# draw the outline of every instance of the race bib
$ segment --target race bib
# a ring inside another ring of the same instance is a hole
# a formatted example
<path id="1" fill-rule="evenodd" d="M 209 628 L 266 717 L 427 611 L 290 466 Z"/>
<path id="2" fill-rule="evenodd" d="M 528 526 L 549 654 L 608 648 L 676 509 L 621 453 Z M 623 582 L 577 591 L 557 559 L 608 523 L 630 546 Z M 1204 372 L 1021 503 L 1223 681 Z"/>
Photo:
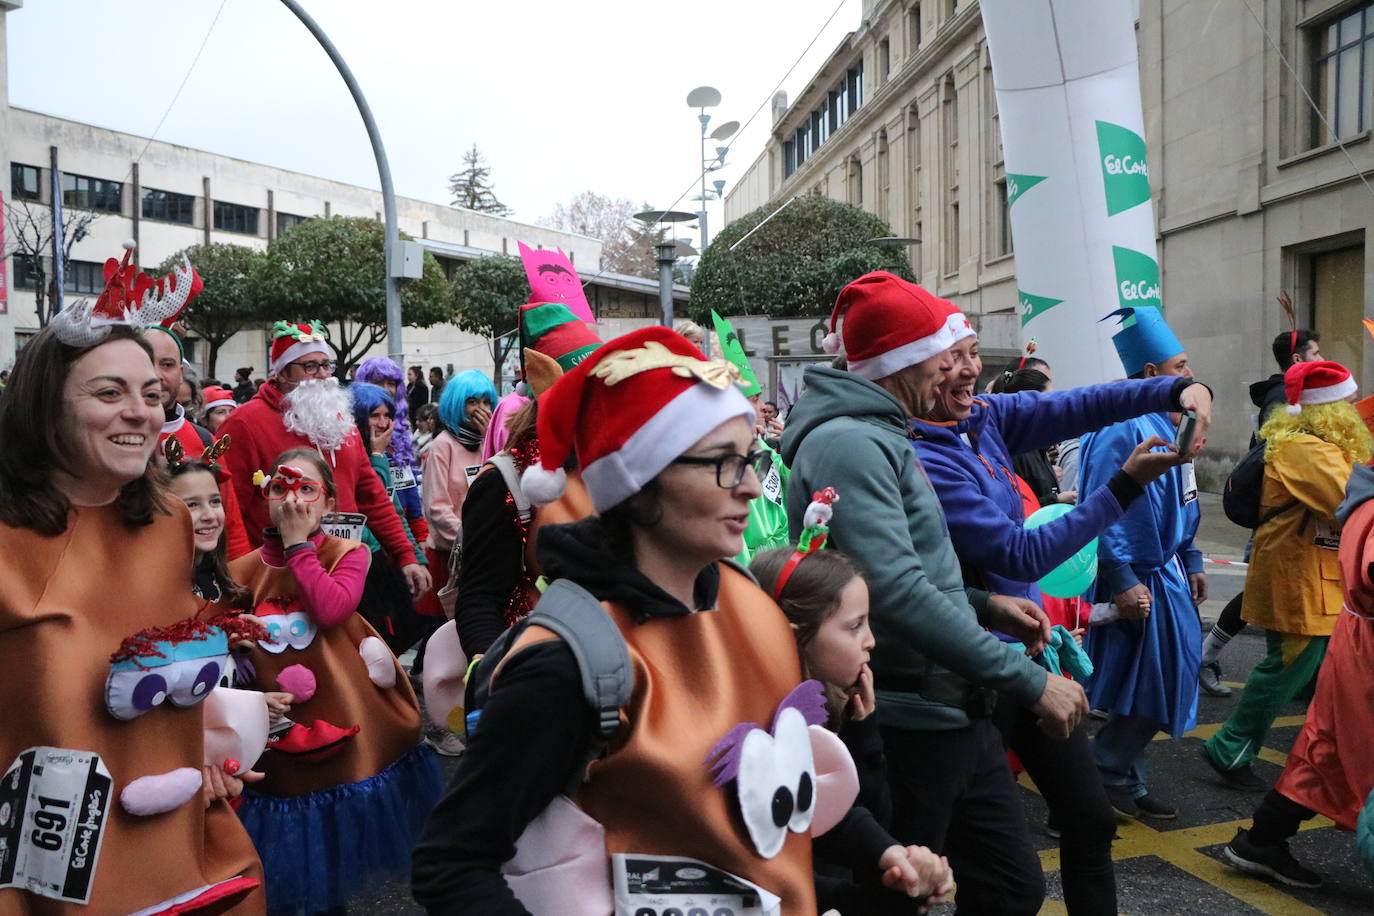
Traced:
<path id="1" fill-rule="evenodd" d="M 780 916 L 780 898 L 726 871 L 690 858 L 641 854 L 616 854 L 611 857 L 615 894 L 615 916 Z"/>
<path id="2" fill-rule="evenodd" d="M 357 513 L 329 513 L 324 516 L 321 522 L 321 529 L 330 536 L 354 540 L 361 540 L 363 531 L 366 525 L 367 518 L 365 514 Z"/>
<path id="3" fill-rule="evenodd" d="M 1189 462 L 1180 466 L 1181 476 L 1181 504 L 1186 505 L 1198 499 L 1198 487 L 1193 463 Z"/>
<path id="4" fill-rule="evenodd" d="M 88 904 L 114 783 L 107 768 L 95 752 L 40 746 L 22 752 L 0 781 L 0 887 L 12 887 L 57 900 L 78 904 Z"/>
<path id="5" fill-rule="evenodd" d="M 393 458 L 389 460 L 394 489 L 399 490 L 410 489 L 416 487 L 418 483 L 413 467 L 407 462 Z"/>
<path id="6" fill-rule="evenodd" d="M 775 459 L 761 482 L 762 495 L 771 502 L 780 507 L 783 505 L 783 486 L 781 476 L 777 467 L 777 463 Z"/>
<path id="7" fill-rule="evenodd" d="M 477 465 L 465 467 L 466 482 L 470 486 L 474 479 L 482 469 L 482 465 Z"/>
<path id="8" fill-rule="evenodd" d="M 1324 549 L 1338 550 L 1340 546 L 1340 529 L 1333 527 L 1326 519 L 1316 518 L 1314 522 L 1315 532 L 1313 540 L 1314 545 Z"/>

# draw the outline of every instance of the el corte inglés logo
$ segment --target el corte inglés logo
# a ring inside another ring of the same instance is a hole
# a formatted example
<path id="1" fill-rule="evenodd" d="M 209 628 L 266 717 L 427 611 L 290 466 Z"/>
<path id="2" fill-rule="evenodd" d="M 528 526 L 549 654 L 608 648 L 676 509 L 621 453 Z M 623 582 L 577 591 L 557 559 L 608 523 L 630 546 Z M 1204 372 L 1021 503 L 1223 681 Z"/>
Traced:
<path id="1" fill-rule="evenodd" d="M 1021 323 L 1023 327 L 1030 321 L 1042 313 L 1065 300 L 1034 295 L 1018 290 L 1019 307 L 1021 318 Z"/>
<path id="2" fill-rule="evenodd" d="M 1046 176 L 1027 175 L 1008 172 L 1006 176 L 1007 192 L 1007 203 L 1009 207 L 1013 204 L 1025 193 L 1039 183 L 1045 180 Z"/>
<path id="3" fill-rule="evenodd" d="M 1158 262 L 1149 256 L 1131 249 L 1113 246 L 1113 258 L 1120 305 L 1124 307 L 1142 307 L 1147 306 L 1162 307 Z"/>
<path id="4" fill-rule="evenodd" d="M 1108 215 L 1116 215 L 1151 199 L 1145 141 L 1142 137 L 1128 129 L 1105 121 L 1097 121 L 1096 125 Z"/>

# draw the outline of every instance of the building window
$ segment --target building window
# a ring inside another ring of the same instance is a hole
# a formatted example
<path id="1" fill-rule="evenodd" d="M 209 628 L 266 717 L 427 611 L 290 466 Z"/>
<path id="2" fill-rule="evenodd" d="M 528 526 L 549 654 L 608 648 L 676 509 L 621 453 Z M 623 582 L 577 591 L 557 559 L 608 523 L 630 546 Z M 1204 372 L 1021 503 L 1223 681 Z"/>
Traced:
<path id="1" fill-rule="evenodd" d="M 853 114 L 864 102 L 864 72 L 862 59 L 854 67 L 849 69 L 846 78 L 846 87 L 849 100 L 849 113 Z"/>
<path id="2" fill-rule="evenodd" d="M 122 183 L 68 173 L 62 173 L 63 206 L 95 211 L 118 213 L 122 212 Z"/>
<path id="3" fill-rule="evenodd" d="M 41 201 L 42 196 L 40 183 L 41 173 L 38 167 L 30 166 L 17 163 L 11 163 L 11 198 L 18 200 Z"/>
<path id="4" fill-rule="evenodd" d="M 958 271 L 961 261 L 960 243 L 959 194 L 960 179 L 958 166 L 959 136 L 959 122 L 958 91 L 951 73 L 944 80 L 942 90 L 942 125 L 945 155 L 944 160 L 945 218 L 943 245 L 944 251 L 944 272 L 948 275 Z"/>
<path id="5" fill-rule="evenodd" d="M 876 210 L 878 217 L 886 222 L 889 218 L 889 208 L 891 189 L 889 158 L 889 147 L 886 131 L 882 130 L 878 135 L 875 154 L 877 175 Z"/>
<path id="6" fill-rule="evenodd" d="M 864 200 L 863 195 L 863 169 L 859 156 L 855 155 L 849 160 L 848 179 L 848 193 L 849 201 L 853 206 L 862 208 Z"/>
<path id="7" fill-rule="evenodd" d="M 277 212 L 276 217 L 276 233 L 279 235 L 300 224 L 306 221 L 308 217 L 282 212 Z"/>
<path id="8" fill-rule="evenodd" d="M 189 195 L 144 188 L 142 195 L 142 218 L 191 225 L 194 220 L 195 198 Z"/>
<path id="9" fill-rule="evenodd" d="M 889 39 L 885 38 L 879 43 L 877 52 L 878 62 L 878 72 L 879 82 L 886 82 L 890 74 L 891 64 L 890 43 Z"/>
<path id="10" fill-rule="evenodd" d="M 215 201 L 213 209 L 213 227 L 217 230 L 257 235 L 259 208 L 228 203 L 221 201 Z"/>
<path id="11" fill-rule="evenodd" d="M 783 161 L 784 178 L 788 177 L 795 171 L 796 167 L 795 140 L 788 140 L 783 143 Z"/>
<path id="12" fill-rule="evenodd" d="M 37 286 L 38 265 L 32 256 L 16 253 L 12 255 L 13 271 L 13 288 L 24 290 L 35 290 Z"/>
<path id="13" fill-rule="evenodd" d="M 993 256 L 998 257 L 1011 254 L 1013 250 L 1008 199 L 1008 188 L 1005 176 L 995 180 L 993 207 L 994 211 Z"/>
<path id="14" fill-rule="evenodd" d="M 64 263 L 64 291 L 68 293 L 81 294 L 99 294 L 104 290 L 103 263 L 69 260 Z"/>
<path id="15" fill-rule="evenodd" d="M 921 44 L 922 36 L 921 3 L 913 3 L 907 10 L 907 30 L 908 56 L 914 56 L 919 50 Z"/>
<path id="16" fill-rule="evenodd" d="M 1326 123 L 1316 117 L 1312 117 L 1311 145 L 1320 146 L 1364 131 L 1370 125 L 1371 91 L 1374 80 L 1374 3 L 1369 3 L 1311 28 L 1313 69 L 1311 82 L 1314 96 Z"/>
<path id="17" fill-rule="evenodd" d="M 1308 288 L 1309 300 L 1312 304 L 1312 326 L 1322 329 L 1321 349 L 1325 358 L 1338 361 L 1358 379 L 1362 375 L 1365 338 L 1360 320 L 1367 314 L 1364 297 L 1365 275 L 1364 240 L 1360 239 L 1357 245 L 1311 254 L 1307 260 Z"/>

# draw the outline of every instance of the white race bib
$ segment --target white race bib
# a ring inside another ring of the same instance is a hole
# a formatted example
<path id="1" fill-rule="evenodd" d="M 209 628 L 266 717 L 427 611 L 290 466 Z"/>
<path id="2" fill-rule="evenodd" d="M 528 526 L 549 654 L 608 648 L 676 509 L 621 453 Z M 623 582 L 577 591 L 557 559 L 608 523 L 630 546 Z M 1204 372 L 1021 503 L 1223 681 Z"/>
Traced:
<path id="1" fill-rule="evenodd" d="M 1181 475 L 1181 504 L 1186 505 L 1198 499 L 1198 487 L 1193 463 L 1189 462 L 1180 467 Z"/>
<path id="2" fill-rule="evenodd" d="M 466 483 L 470 486 L 474 479 L 482 469 L 482 465 L 469 466 L 465 468 Z"/>
<path id="3" fill-rule="evenodd" d="M 331 536 L 354 540 L 361 540 L 363 531 L 366 525 L 367 518 L 365 514 L 357 513 L 326 513 L 321 522 L 321 527 L 323 531 Z"/>
<path id="4" fill-rule="evenodd" d="M 1315 533 L 1313 540 L 1314 545 L 1324 549 L 1339 550 L 1341 533 L 1339 528 L 1333 527 L 1327 520 L 1320 518 L 1314 519 Z"/>
<path id="5" fill-rule="evenodd" d="M 400 490 L 413 488 L 417 486 L 417 480 L 414 470 L 410 464 L 402 460 L 389 459 L 390 468 L 392 476 L 394 489 Z"/>
<path id="6" fill-rule="evenodd" d="M 112 793 L 113 780 L 98 754 L 88 751 L 39 746 L 23 751 L 0 780 L 0 887 L 14 887 L 48 898 L 78 904 L 88 904 Z"/>
<path id="7" fill-rule="evenodd" d="M 775 457 L 761 483 L 761 491 L 763 496 L 775 505 L 782 507 L 783 503 L 783 487 L 781 477 L 777 467 L 777 460 Z"/>
<path id="8" fill-rule="evenodd" d="M 630 853 L 612 855 L 612 869 L 615 892 L 615 916 L 773 916 L 780 916 L 780 898 L 726 871 L 691 858 Z"/>

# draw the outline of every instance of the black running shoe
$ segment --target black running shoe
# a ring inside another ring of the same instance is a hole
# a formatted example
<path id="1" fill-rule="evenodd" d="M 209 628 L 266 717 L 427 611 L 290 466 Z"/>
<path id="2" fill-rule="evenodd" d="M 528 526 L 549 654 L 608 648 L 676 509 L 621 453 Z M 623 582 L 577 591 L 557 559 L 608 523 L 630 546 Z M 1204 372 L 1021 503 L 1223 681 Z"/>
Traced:
<path id="1" fill-rule="evenodd" d="M 1223 860 L 1238 870 L 1252 875 L 1269 877 L 1291 886 L 1306 888 L 1318 888 L 1323 882 L 1322 875 L 1305 867 L 1291 855 L 1286 841 L 1273 846 L 1259 846 L 1250 841 L 1247 831 L 1239 829 L 1235 837 L 1222 851 Z"/>
<path id="2" fill-rule="evenodd" d="M 1137 810 L 1140 816 L 1158 820 L 1171 820 L 1177 818 L 1178 812 L 1176 808 L 1157 796 L 1148 793 L 1134 799 Z"/>
<path id="3" fill-rule="evenodd" d="M 1201 751 L 1203 758 L 1213 770 L 1229 788 L 1247 792 L 1264 792 L 1270 788 L 1267 783 L 1254 774 L 1252 767 L 1249 763 L 1234 769 L 1224 769 L 1214 760 L 1204 744 Z"/>

